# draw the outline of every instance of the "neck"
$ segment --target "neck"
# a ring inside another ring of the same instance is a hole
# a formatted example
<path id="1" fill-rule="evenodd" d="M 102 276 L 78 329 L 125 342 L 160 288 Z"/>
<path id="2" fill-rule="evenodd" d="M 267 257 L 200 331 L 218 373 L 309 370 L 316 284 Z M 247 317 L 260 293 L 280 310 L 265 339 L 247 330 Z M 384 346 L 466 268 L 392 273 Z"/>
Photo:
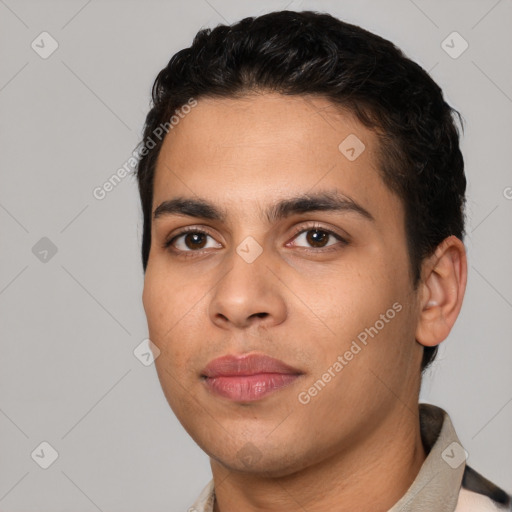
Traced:
<path id="1" fill-rule="evenodd" d="M 399 417 L 390 418 L 367 438 L 348 450 L 340 450 L 327 459 L 296 472 L 279 478 L 269 478 L 264 476 L 231 471 L 212 458 L 211 464 L 216 496 L 214 512 L 228 512 L 232 510 L 243 510 L 247 512 L 271 512 L 285 510 L 306 510 L 310 512 L 319 512 L 327 510 L 373 512 L 386 512 L 405 494 L 417 475 L 426 457 L 420 434 L 418 413 L 403 408 Z"/>

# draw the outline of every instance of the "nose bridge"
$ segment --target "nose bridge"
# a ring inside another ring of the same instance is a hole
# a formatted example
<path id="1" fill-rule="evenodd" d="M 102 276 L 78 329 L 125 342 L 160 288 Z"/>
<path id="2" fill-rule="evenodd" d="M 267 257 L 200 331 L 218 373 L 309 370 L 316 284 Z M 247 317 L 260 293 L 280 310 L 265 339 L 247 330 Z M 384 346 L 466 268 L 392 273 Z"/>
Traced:
<path id="1" fill-rule="evenodd" d="M 286 309 L 283 296 L 280 291 L 275 275 L 266 267 L 271 264 L 270 259 L 258 242 L 251 237 L 247 237 L 227 255 L 225 263 L 227 270 L 216 286 L 209 307 L 210 320 L 219 325 L 226 327 L 228 323 L 238 327 L 245 327 L 255 322 L 263 322 L 267 325 L 279 323 L 283 321 Z"/>

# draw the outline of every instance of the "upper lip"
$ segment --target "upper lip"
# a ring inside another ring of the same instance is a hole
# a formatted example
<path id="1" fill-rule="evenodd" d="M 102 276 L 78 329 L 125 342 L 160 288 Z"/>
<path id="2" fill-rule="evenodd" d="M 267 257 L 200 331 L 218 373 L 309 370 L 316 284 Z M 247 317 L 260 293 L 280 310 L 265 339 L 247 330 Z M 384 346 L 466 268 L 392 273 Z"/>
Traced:
<path id="1" fill-rule="evenodd" d="M 230 354 L 215 359 L 209 362 L 202 372 L 203 376 L 211 378 L 222 376 L 247 376 L 265 373 L 292 374 L 302 374 L 301 371 L 288 365 L 281 361 L 268 356 L 259 354 L 235 355 Z"/>

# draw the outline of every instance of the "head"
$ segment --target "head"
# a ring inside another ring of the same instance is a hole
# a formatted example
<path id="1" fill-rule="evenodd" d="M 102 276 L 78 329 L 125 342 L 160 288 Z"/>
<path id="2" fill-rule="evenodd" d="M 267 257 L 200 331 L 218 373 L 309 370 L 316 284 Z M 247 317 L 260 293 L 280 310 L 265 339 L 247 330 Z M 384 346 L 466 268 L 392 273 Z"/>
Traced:
<path id="1" fill-rule="evenodd" d="M 333 402 L 345 408 L 359 404 L 376 422 L 392 404 L 377 393 L 368 395 L 367 388 L 378 386 L 375 375 L 394 369 L 387 386 L 399 393 L 407 388 L 419 392 L 420 373 L 434 360 L 438 344 L 446 337 L 459 312 L 466 278 L 463 244 L 466 181 L 455 118 L 458 113 L 445 102 L 442 92 L 428 74 L 386 39 L 322 13 L 282 11 L 243 20 L 234 25 L 199 31 L 190 47 L 177 52 L 159 74 L 153 86 L 153 105 L 147 117 L 137 175 L 143 213 L 142 261 L 145 274 L 144 302 L 151 338 L 162 352 L 155 364 L 167 398 L 183 425 L 200 445 L 215 458 L 230 460 L 229 450 L 244 446 L 242 439 L 260 439 L 260 447 L 275 448 L 310 424 L 314 433 L 318 421 Z M 247 405 L 211 400 L 200 381 L 200 372 L 214 356 L 261 351 L 301 369 L 302 386 Z M 363 435 L 364 416 L 347 422 L 343 441 L 336 420 L 324 448 Z M 212 448 L 208 434 L 195 423 L 198 416 L 206 418 L 223 441 L 223 448 Z M 330 382 L 323 390 L 302 395 L 308 405 L 296 401 L 297 393 L 321 380 Z M 288 416 L 287 426 L 263 441 L 257 434 Z M 304 443 L 304 452 L 289 462 L 296 465 L 321 452 Z M 340 371 L 332 365 L 347 350 L 353 354 Z M 249 263 L 237 248 L 246 241 L 245 249 L 258 255 Z M 193 225 L 203 235 L 182 234 L 180 228 Z M 340 211 L 332 205 L 341 197 L 346 202 Z M 264 406 L 274 399 L 282 408 Z M 442 281 L 449 273 L 455 282 Z"/>

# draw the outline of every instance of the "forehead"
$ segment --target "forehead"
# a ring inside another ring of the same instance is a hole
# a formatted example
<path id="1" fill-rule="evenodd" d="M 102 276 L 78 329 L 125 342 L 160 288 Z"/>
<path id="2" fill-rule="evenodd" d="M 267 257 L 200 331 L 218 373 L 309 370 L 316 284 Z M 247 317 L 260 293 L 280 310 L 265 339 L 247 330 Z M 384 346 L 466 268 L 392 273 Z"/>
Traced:
<path id="1" fill-rule="evenodd" d="M 364 126 L 350 113 L 341 109 L 325 98 L 308 96 L 286 96 L 275 93 L 250 94 L 242 98 L 200 98 L 197 103 L 166 136 L 157 162 L 154 186 L 153 209 L 163 201 L 179 196 L 198 196 L 218 204 L 236 206 L 238 215 L 254 216 L 264 204 L 288 197 L 327 189 L 335 190 L 354 199 L 377 216 L 383 213 L 394 213 L 398 219 L 401 214 L 398 198 L 383 184 L 378 168 L 378 141 L 376 135 Z"/>

